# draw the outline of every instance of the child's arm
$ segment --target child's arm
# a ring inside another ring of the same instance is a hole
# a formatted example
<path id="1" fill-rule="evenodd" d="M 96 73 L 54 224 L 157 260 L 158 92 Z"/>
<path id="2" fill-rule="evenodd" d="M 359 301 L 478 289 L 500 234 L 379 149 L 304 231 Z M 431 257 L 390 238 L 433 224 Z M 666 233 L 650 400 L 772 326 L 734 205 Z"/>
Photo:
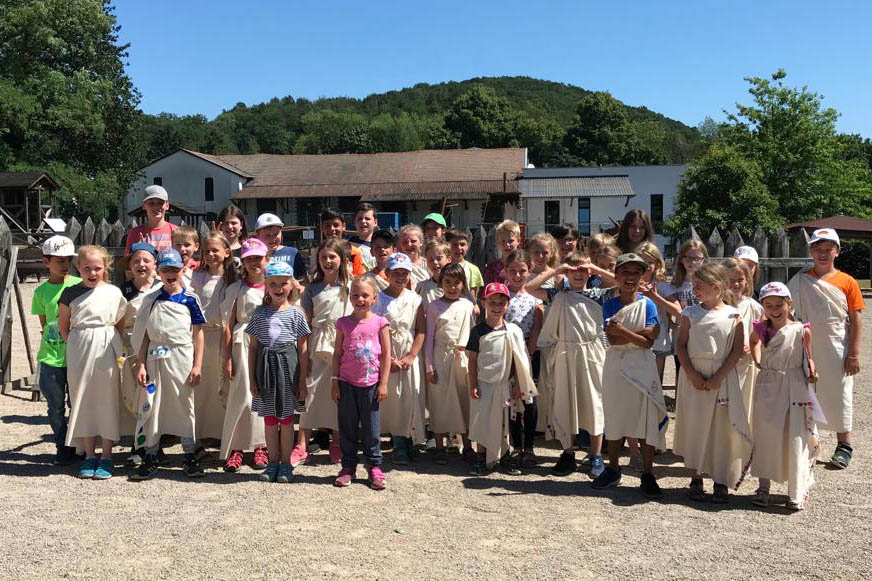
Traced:
<path id="1" fill-rule="evenodd" d="M 58 321 L 59 331 L 64 340 L 67 341 L 70 329 L 70 322 L 71 314 L 69 306 L 62 303 L 58 303 Z"/>
<path id="2" fill-rule="evenodd" d="M 388 378 L 390 370 L 391 360 L 391 350 L 390 333 L 388 325 L 384 325 L 379 331 L 379 340 L 381 348 L 380 361 L 380 374 L 376 397 L 379 402 L 384 401 L 387 397 L 387 390 Z"/>
<path id="3" fill-rule="evenodd" d="M 751 333 L 749 337 L 750 346 L 750 350 L 753 361 L 759 366 L 761 359 L 762 343 L 756 331 L 752 329 Z"/>
<path id="4" fill-rule="evenodd" d="M 525 290 L 532 295 L 537 298 L 544 301 L 548 301 L 547 290 L 540 288 L 554 277 L 576 269 L 580 267 L 572 266 L 564 263 L 554 268 L 547 268 L 537 275 L 525 283 Z"/>
<path id="5" fill-rule="evenodd" d="M 803 329 L 803 343 L 808 364 L 809 374 L 807 378 L 809 383 L 814 383 L 818 380 L 819 376 L 816 370 L 816 366 L 813 360 L 812 354 L 811 333 L 809 326 L 805 326 Z"/>
<path id="6" fill-rule="evenodd" d="M 222 341 L 222 351 L 224 359 L 224 376 L 228 379 L 232 379 L 234 375 L 234 371 L 232 359 L 232 330 L 236 323 L 236 304 L 234 300 L 233 307 L 230 312 L 227 324 L 224 327 Z"/>
<path id="7" fill-rule="evenodd" d="M 402 369 L 407 369 L 412 365 L 422 349 L 425 339 L 425 329 L 426 324 L 422 307 L 419 306 L 416 314 L 415 335 L 409 352 L 400 359 L 400 365 Z"/>
<path id="8" fill-rule="evenodd" d="M 582 266 L 585 268 L 593 275 L 599 276 L 602 280 L 602 288 L 607 288 L 615 286 L 616 282 L 613 272 L 599 267 L 592 263 L 586 263 Z"/>
<path id="9" fill-rule="evenodd" d="M 848 315 L 849 323 L 847 342 L 848 348 L 844 366 L 847 375 L 856 375 L 860 370 L 860 363 L 859 358 L 861 342 L 861 331 L 862 323 L 860 310 L 851 310 Z"/>
<path id="10" fill-rule="evenodd" d="M 194 350 L 193 365 L 188 378 L 188 383 L 193 387 L 199 384 L 201 377 L 202 363 L 204 347 L 204 337 L 202 324 L 198 324 L 193 326 L 192 334 Z"/>
<path id="11" fill-rule="evenodd" d="M 730 371 L 735 367 L 738 362 L 745 354 L 744 334 L 742 321 L 739 319 L 736 324 L 734 332 L 733 344 L 729 354 L 724 362 L 711 378 L 707 379 L 705 383 L 706 385 L 705 389 L 710 390 L 717 390 L 722 382 Z"/>
<path id="12" fill-rule="evenodd" d="M 138 361 L 137 380 L 140 386 L 145 386 L 147 381 L 146 363 L 150 341 L 148 335 L 146 334 L 142 341 L 138 355 Z"/>
<path id="13" fill-rule="evenodd" d="M 478 352 L 474 351 L 467 351 L 469 359 L 468 362 L 468 377 L 470 385 L 470 394 L 473 399 L 479 399 L 481 396 L 478 386 L 477 373 L 477 362 Z"/>
<path id="14" fill-rule="evenodd" d="M 309 364 L 308 357 L 308 336 L 305 335 L 297 338 L 298 358 L 298 375 L 299 377 L 297 389 L 297 401 L 305 401 L 307 394 L 306 379 L 308 375 L 308 368 Z"/>
<path id="15" fill-rule="evenodd" d="M 535 307 L 534 314 L 534 320 L 530 336 L 527 347 L 528 352 L 531 356 L 538 350 L 537 343 L 538 337 L 541 330 L 544 318 L 544 308 L 542 304 L 540 304 Z"/>
<path id="16" fill-rule="evenodd" d="M 340 327 L 336 326 L 336 336 L 331 368 L 332 372 L 331 389 L 331 396 L 334 402 L 338 404 L 340 397 L 340 393 L 338 381 L 341 361 L 343 354 L 344 334 Z"/>
<path id="17" fill-rule="evenodd" d="M 424 346 L 425 364 L 425 369 L 427 381 L 431 384 L 437 383 L 438 379 L 434 364 L 434 346 L 436 318 L 434 309 L 434 315 L 426 318 L 426 329 Z"/>
<path id="18" fill-rule="evenodd" d="M 652 283 L 642 283 L 641 288 L 644 295 L 652 299 L 657 305 L 662 306 L 665 312 L 669 315 L 678 318 L 681 314 L 681 305 L 677 300 L 671 297 L 669 298 L 665 298 L 658 293 L 656 289 L 656 285 Z"/>
<path id="19" fill-rule="evenodd" d="M 659 333 L 659 324 L 648 327 L 635 332 L 628 329 L 618 320 L 612 318 L 605 330 L 610 343 L 616 345 L 631 343 L 645 349 L 650 349 L 653 345 L 656 338 Z"/>
<path id="20" fill-rule="evenodd" d="M 258 339 L 255 336 L 249 335 L 250 341 L 247 355 L 248 361 L 249 388 L 253 397 L 259 396 L 259 388 L 257 384 L 256 372 L 257 356 L 257 352 L 259 345 Z"/>
<path id="21" fill-rule="evenodd" d="M 681 365 L 681 369 L 696 390 L 705 390 L 705 380 L 699 372 L 694 368 L 687 349 L 687 345 L 689 337 L 689 330 L 691 323 L 685 316 L 681 316 L 675 346 L 676 354 Z"/>

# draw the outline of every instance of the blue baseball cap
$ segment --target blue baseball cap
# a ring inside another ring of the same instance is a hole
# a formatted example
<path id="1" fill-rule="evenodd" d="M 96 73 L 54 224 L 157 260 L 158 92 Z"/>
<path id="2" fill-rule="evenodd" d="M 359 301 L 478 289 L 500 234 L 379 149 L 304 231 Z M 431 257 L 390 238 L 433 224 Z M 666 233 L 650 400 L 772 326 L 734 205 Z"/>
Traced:
<path id="1" fill-rule="evenodd" d="M 158 270 L 169 267 L 179 269 L 183 268 L 184 264 L 181 255 L 177 250 L 171 248 L 163 250 L 159 253 L 157 261 Z"/>
<path id="2" fill-rule="evenodd" d="M 264 270 L 266 278 L 275 277 L 293 277 L 293 270 L 289 263 L 277 261 L 269 261 Z"/>
<path id="3" fill-rule="evenodd" d="M 150 253 L 153 257 L 157 258 L 157 251 L 155 247 L 151 244 L 146 242 L 136 242 L 130 246 L 129 255 L 132 256 L 135 252 L 140 251 L 146 251 Z"/>

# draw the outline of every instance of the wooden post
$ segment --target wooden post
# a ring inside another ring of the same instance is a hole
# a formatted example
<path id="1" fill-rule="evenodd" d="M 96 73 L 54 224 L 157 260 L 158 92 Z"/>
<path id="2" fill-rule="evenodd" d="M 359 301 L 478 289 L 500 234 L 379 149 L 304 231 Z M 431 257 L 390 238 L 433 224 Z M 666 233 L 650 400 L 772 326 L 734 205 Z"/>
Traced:
<path id="1" fill-rule="evenodd" d="M 96 228 L 90 215 L 86 220 L 83 226 L 82 231 L 82 238 L 81 245 L 87 245 L 94 244 L 94 240 Z"/>
<path id="2" fill-rule="evenodd" d="M 21 292 L 20 283 L 17 273 L 17 269 L 14 269 L 14 274 L 13 283 L 19 319 L 22 329 L 22 333 L 25 345 L 26 353 L 30 371 L 31 374 L 35 374 L 36 370 L 32 350 L 30 336 Z"/>
<path id="3" fill-rule="evenodd" d="M 693 227 L 694 226 L 690 226 L 682 235 L 679 241 L 679 247 L 685 243 L 690 240 L 697 240 L 701 241 L 701 239 Z"/>
<path id="4" fill-rule="evenodd" d="M 80 243 L 79 237 L 82 230 L 82 228 L 78 220 L 74 216 L 66 223 L 66 228 L 65 235 L 72 240 L 77 247 Z"/>
<path id="5" fill-rule="evenodd" d="M 724 256 L 732 257 L 737 248 L 744 245 L 744 242 L 742 237 L 736 226 L 733 226 L 729 233 L 725 243 Z"/>
<path id="6" fill-rule="evenodd" d="M 0 281 L 3 285 L 0 289 L 0 384 L 6 385 L 11 379 L 12 316 L 9 310 L 9 305 L 11 296 L 10 289 L 16 266 L 17 248 L 12 243 L 12 234 L 4 218 L 0 215 Z"/>
<path id="7" fill-rule="evenodd" d="M 724 242 L 717 228 L 714 228 L 711 234 L 705 244 L 708 250 L 709 256 L 711 258 L 722 258 L 724 255 Z"/>
<path id="8" fill-rule="evenodd" d="M 789 241 L 786 233 L 783 228 L 779 226 L 776 230 L 771 239 L 770 246 L 770 258 L 785 258 L 789 257 Z M 788 280 L 788 269 L 785 267 L 770 267 L 769 281 L 777 281 L 786 283 Z"/>
<path id="9" fill-rule="evenodd" d="M 110 247 L 120 247 L 125 246 L 125 235 L 126 233 L 123 225 L 119 219 L 112 226 L 112 230 L 109 243 Z"/>
<path id="10" fill-rule="evenodd" d="M 106 247 L 110 246 L 109 239 L 112 229 L 112 228 L 105 219 L 102 219 L 97 227 L 95 234 L 95 244 Z"/>
<path id="11" fill-rule="evenodd" d="M 758 255 L 761 259 L 769 257 L 769 238 L 759 225 L 753 233 L 751 240 L 751 245 L 757 250 Z M 765 268 L 766 269 L 760 268 L 760 279 L 758 282 L 758 287 L 769 282 L 770 278 L 769 267 Z"/>

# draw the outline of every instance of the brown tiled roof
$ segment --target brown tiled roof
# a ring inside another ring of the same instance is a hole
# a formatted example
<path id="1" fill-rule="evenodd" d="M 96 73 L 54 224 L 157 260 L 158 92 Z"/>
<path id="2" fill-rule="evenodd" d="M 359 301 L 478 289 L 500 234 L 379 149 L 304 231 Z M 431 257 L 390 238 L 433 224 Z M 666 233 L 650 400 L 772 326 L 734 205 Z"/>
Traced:
<path id="1" fill-rule="evenodd" d="M 51 176 L 44 172 L 0 172 L 0 187 L 21 188 L 31 189 L 40 182 L 44 189 L 55 190 L 60 187 Z"/>
<path id="2" fill-rule="evenodd" d="M 837 231 L 842 231 L 863 232 L 872 234 L 872 221 L 854 217 L 842 215 L 836 215 L 830 217 L 807 221 L 788 225 L 785 229 L 804 228 L 814 229 L 821 228 L 831 228 Z"/>
<path id="3" fill-rule="evenodd" d="M 320 155 L 273 155 L 265 154 L 206 156 L 211 157 L 255 177 L 238 192 L 233 195 L 234 199 L 298 197 L 403 195 L 402 199 L 435 199 L 452 195 L 462 199 L 470 199 L 465 194 L 485 196 L 489 193 L 518 193 L 515 178 L 523 170 L 526 159 L 524 148 L 499 149 L 429 150 L 393 153 Z"/>

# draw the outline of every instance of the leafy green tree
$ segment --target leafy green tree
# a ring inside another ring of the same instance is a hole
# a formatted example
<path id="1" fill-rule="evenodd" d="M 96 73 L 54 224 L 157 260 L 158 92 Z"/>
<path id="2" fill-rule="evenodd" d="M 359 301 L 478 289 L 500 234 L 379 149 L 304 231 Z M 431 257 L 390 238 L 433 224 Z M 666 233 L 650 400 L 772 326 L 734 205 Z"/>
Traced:
<path id="1" fill-rule="evenodd" d="M 456 135 L 460 146 L 464 148 L 474 147 L 485 148 L 518 147 L 519 143 L 514 136 L 516 114 L 507 100 L 499 95 L 491 88 L 475 84 L 470 90 L 455 99 L 445 116 L 445 127 Z"/>
<path id="2" fill-rule="evenodd" d="M 310 154 L 365 153 L 372 151 L 372 146 L 368 121 L 361 115 L 354 113 L 340 113 L 330 110 L 307 113 L 302 117 L 303 133 L 296 142 L 296 152 Z"/>
<path id="3" fill-rule="evenodd" d="M 744 235 L 750 235 L 758 225 L 768 232 L 774 230 L 781 220 L 777 212 L 778 202 L 771 196 L 762 180 L 762 171 L 756 163 L 746 158 L 736 149 L 728 145 L 716 144 L 709 149 L 707 153 L 689 165 L 680 182 L 678 194 L 675 200 L 675 213 L 666 223 L 666 230 L 674 237 L 679 237 L 689 226 L 693 226 L 701 236 L 706 236 L 716 227 L 724 231 L 736 226 Z"/>

